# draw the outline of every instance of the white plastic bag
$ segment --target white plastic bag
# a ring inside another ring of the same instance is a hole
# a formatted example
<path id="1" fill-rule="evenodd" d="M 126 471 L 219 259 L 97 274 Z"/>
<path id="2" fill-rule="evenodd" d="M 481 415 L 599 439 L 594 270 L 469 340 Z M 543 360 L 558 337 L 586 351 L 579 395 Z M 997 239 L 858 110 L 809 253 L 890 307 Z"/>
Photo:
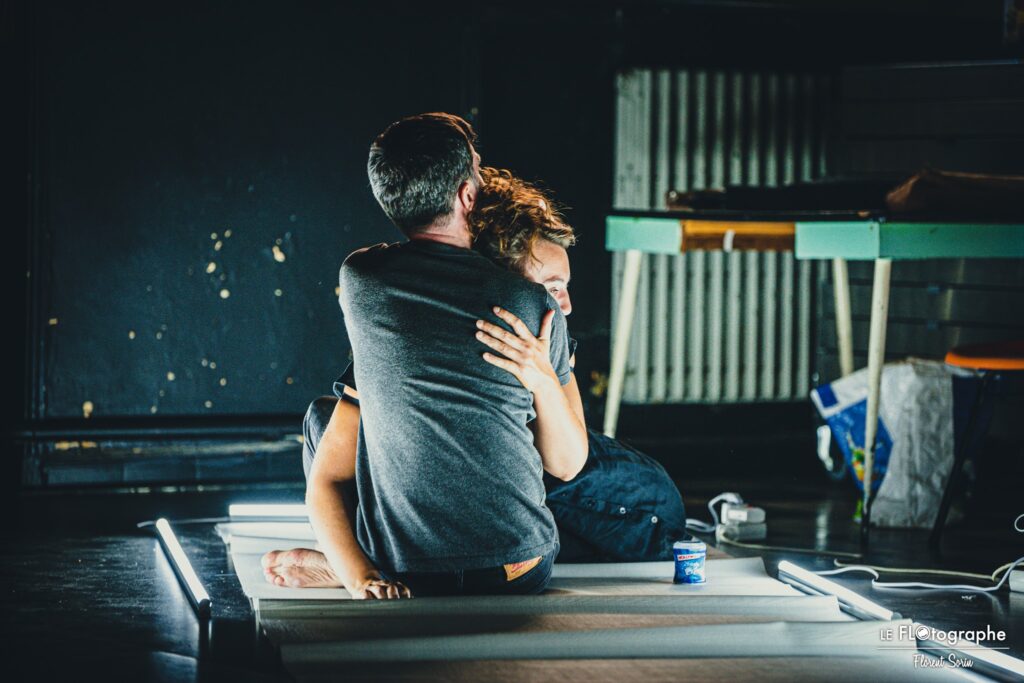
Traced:
<path id="1" fill-rule="evenodd" d="M 871 521 L 878 526 L 897 527 L 932 527 L 952 465 L 954 448 L 952 376 L 971 374 L 939 362 L 911 358 L 902 362 L 886 364 L 883 369 L 881 384 L 878 438 L 876 442 Z M 867 395 L 867 370 L 863 369 L 812 391 L 811 396 L 819 412 L 829 425 L 859 486 L 863 489 L 862 469 L 865 407 Z"/>

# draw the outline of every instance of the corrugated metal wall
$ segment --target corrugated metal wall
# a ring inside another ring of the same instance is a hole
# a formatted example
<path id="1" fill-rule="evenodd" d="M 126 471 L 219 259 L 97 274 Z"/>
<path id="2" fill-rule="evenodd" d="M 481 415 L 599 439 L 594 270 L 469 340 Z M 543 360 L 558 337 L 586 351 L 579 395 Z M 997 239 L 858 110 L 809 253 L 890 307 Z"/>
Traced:
<path id="1" fill-rule="evenodd" d="M 645 256 L 623 398 L 627 402 L 721 402 L 804 399 L 810 387 L 812 293 L 826 272 L 817 263 L 796 262 L 791 253 L 695 251 L 686 254 Z M 712 189 L 732 185 L 770 186 L 817 178 L 825 174 L 827 154 L 824 122 L 830 84 L 826 78 L 804 74 L 690 70 L 631 70 L 618 74 L 614 201 L 615 209 L 664 209 L 667 190 Z M 616 314 L 623 258 L 616 253 L 613 263 L 612 317 Z"/>

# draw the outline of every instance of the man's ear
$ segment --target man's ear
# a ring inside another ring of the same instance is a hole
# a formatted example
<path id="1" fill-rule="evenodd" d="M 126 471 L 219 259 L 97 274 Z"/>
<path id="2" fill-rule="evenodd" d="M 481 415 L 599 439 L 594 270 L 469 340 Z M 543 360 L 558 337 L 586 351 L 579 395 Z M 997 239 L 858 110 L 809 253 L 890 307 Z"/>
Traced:
<path id="1" fill-rule="evenodd" d="M 468 180 L 461 183 L 457 192 L 457 196 L 456 200 L 463 210 L 467 214 L 473 209 L 477 195 L 477 189 L 474 184 Z"/>

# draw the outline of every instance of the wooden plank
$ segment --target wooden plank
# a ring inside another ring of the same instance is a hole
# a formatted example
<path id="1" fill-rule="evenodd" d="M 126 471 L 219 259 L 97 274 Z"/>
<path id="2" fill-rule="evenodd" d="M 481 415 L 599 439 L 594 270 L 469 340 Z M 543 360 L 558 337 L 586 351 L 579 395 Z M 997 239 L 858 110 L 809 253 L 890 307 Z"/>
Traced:
<path id="1" fill-rule="evenodd" d="M 714 220 L 683 220 L 682 225 L 682 250 L 698 249 L 731 251 L 736 250 L 757 250 L 792 251 L 794 246 L 795 224 L 790 222 L 720 221 Z"/>

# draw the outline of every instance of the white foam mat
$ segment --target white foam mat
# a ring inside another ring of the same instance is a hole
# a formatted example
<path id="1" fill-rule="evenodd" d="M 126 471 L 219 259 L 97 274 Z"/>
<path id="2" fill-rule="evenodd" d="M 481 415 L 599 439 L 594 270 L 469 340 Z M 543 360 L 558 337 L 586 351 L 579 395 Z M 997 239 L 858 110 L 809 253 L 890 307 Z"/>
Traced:
<path id="1" fill-rule="evenodd" d="M 672 563 L 627 563 L 603 565 L 555 565 L 556 570 L 546 592 L 551 595 L 636 596 L 680 597 L 691 596 L 797 596 L 802 595 L 790 586 L 769 577 L 760 558 L 713 559 L 706 562 L 707 583 L 701 584 L 674 584 L 672 580 Z M 288 548 L 276 542 L 263 542 L 258 552 L 240 552 L 233 543 L 231 555 L 235 570 L 245 594 L 251 599 L 262 601 L 313 600 L 348 600 L 352 597 L 342 588 L 294 588 L 277 586 L 266 581 L 260 559 L 267 550 Z M 253 543 L 255 539 L 247 539 L 245 543 Z M 247 545 L 246 550 L 252 549 L 253 545 Z"/>
<path id="2" fill-rule="evenodd" d="M 647 596 L 656 597 L 717 596 L 797 596 L 801 594 L 790 586 L 767 576 L 761 558 L 707 559 L 706 564 L 707 583 L 701 584 L 673 584 L 673 562 L 610 563 L 596 564 L 555 564 L 546 596 Z M 267 551 L 314 546 L 312 530 L 308 523 L 248 522 L 217 525 L 217 530 L 229 545 L 235 570 L 245 594 L 264 610 L 271 609 L 271 601 L 334 601 L 352 599 L 347 591 L 339 588 L 294 588 L 277 586 L 266 581 L 260 559 Z"/>

